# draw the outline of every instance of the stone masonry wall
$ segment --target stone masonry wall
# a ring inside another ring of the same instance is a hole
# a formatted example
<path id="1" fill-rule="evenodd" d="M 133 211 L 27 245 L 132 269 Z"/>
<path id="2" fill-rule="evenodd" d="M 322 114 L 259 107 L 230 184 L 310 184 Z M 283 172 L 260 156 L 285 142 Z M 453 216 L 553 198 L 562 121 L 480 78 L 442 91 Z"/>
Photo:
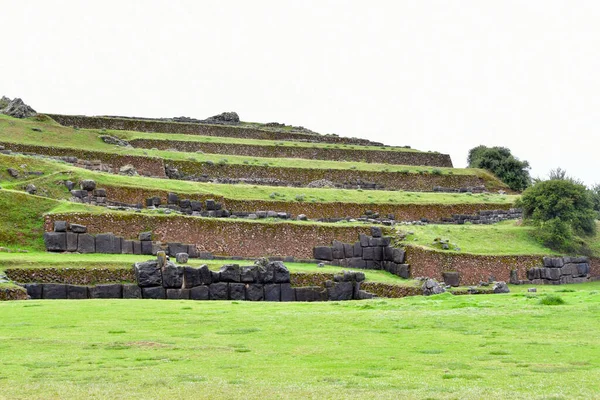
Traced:
<path id="1" fill-rule="evenodd" d="M 449 156 L 444 154 L 410 151 L 382 150 L 341 149 L 331 148 L 317 148 L 294 146 L 258 145 L 253 145 L 230 143 L 220 143 L 142 139 L 135 139 L 128 142 L 133 146 L 148 149 L 155 148 L 163 150 L 174 149 L 179 151 L 192 152 L 201 151 L 205 153 L 277 158 L 297 158 L 342 161 L 349 161 L 375 163 L 379 163 L 441 167 L 453 167 Z"/>

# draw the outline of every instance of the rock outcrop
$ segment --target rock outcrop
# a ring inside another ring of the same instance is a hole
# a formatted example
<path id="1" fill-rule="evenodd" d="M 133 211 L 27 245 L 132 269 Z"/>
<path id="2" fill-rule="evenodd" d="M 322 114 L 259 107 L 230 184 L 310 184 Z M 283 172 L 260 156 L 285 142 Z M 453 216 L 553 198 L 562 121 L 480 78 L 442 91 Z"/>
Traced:
<path id="1" fill-rule="evenodd" d="M 0 101 L 0 113 L 16 118 L 28 118 L 33 116 L 37 114 L 35 110 L 28 105 L 23 102 L 20 98 L 16 98 L 11 100 L 6 97 L 2 97 Z"/>

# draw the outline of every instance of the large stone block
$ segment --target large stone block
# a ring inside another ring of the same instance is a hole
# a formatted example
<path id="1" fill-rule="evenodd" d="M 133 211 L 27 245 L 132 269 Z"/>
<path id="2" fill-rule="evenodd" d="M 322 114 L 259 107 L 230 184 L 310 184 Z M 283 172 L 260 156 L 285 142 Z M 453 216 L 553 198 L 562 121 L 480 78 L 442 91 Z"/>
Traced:
<path id="1" fill-rule="evenodd" d="M 234 300 L 244 300 L 246 299 L 245 288 L 246 285 L 243 283 L 230 283 L 229 286 L 229 299 Z"/>
<path id="2" fill-rule="evenodd" d="M 166 289 L 166 298 L 172 300 L 189 300 L 190 298 L 190 289 Z"/>
<path id="3" fill-rule="evenodd" d="M 78 236 L 80 236 L 76 233 L 71 232 L 67 232 L 66 235 L 66 246 L 67 246 L 66 250 L 70 252 L 74 252 L 77 251 L 78 245 Z"/>
<path id="4" fill-rule="evenodd" d="M 370 237 L 366 235 L 361 233 L 360 235 L 359 233 L 359 240 L 361 247 L 368 247 L 370 242 Z"/>
<path id="5" fill-rule="evenodd" d="M 199 254 L 197 248 L 195 244 L 190 244 L 187 246 L 188 250 L 187 251 L 189 258 L 198 258 Z"/>
<path id="6" fill-rule="evenodd" d="M 77 252 L 84 254 L 94 253 L 96 252 L 95 241 L 95 237 L 91 235 L 86 233 L 87 234 L 78 234 Z"/>
<path id="7" fill-rule="evenodd" d="M 53 284 L 43 284 L 42 295 L 42 299 L 67 299 L 67 288 L 65 284 Z"/>
<path id="8" fill-rule="evenodd" d="M 202 285 L 210 285 L 213 281 L 213 275 L 207 265 L 203 265 L 198 269 L 199 283 Z"/>
<path id="9" fill-rule="evenodd" d="M 329 300 L 336 301 L 351 300 L 353 297 L 354 283 L 349 281 L 347 282 L 329 282 L 327 290 Z"/>
<path id="10" fill-rule="evenodd" d="M 31 283 L 29 284 L 25 284 L 24 286 L 27 292 L 28 296 L 32 299 L 42 299 L 42 296 L 43 284 Z"/>
<path id="11" fill-rule="evenodd" d="M 290 272 L 281 261 L 275 261 L 268 264 L 272 265 L 273 271 L 273 283 L 290 283 Z"/>
<path id="12" fill-rule="evenodd" d="M 184 264 L 188 262 L 189 256 L 187 253 L 177 253 L 176 256 L 176 262 L 180 264 Z"/>
<path id="13" fill-rule="evenodd" d="M 145 287 L 162 286 L 162 274 L 161 270 L 158 266 L 158 262 L 154 260 L 144 262 L 135 264 L 136 279 L 140 287 Z"/>
<path id="14" fill-rule="evenodd" d="M 564 259 L 561 257 L 544 257 L 543 260 L 543 264 L 545 267 L 552 268 L 559 268 L 563 266 L 564 264 Z"/>
<path id="15" fill-rule="evenodd" d="M 267 301 L 275 301 L 279 302 L 281 299 L 281 292 L 280 285 L 278 284 L 268 284 L 264 285 L 264 300 Z"/>
<path id="16" fill-rule="evenodd" d="M 166 290 L 162 287 L 143 287 L 142 290 L 142 295 L 144 299 L 165 299 L 166 297 Z"/>
<path id="17" fill-rule="evenodd" d="M 141 254 L 144 255 L 152 255 L 153 251 L 153 242 L 151 241 L 140 241 L 141 250 Z"/>
<path id="18" fill-rule="evenodd" d="M 209 300 L 210 296 L 209 286 L 201 285 L 203 286 L 197 286 L 190 289 L 190 298 L 193 300 Z"/>
<path id="19" fill-rule="evenodd" d="M 264 296 L 264 294 L 263 285 L 259 284 L 247 284 L 246 287 L 246 299 L 250 301 L 259 301 L 263 300 Z"/>
<path id="20" fill-rule="evenodd" d="M 280 291 L 281 301 L 284 302 L 288 302 L 295 301 L 296 299 L 295 292 L 295 288 L 292 288 L 291 284 L 287 283 L 284 283 L 280 285 Z"/>
<path id="21" fill-rule="evenodd" d="M 179 203 L 179 199 L 177 194 L 173 193 L 168 193 L 167 198 L 167 204 L 176 205 Z"/>
<path id="22" fill-rule="evenodd" d="M 133 252 L 134 255 L 141 255 L 142 253 L 141 246 L 141 242 L 138 240 L 132 240 L 132 244 Z"/>
<path id="23" fill-rule="evenodd" d="M 139 234 L 139 240 L 142 241 L 152 241 L 152 231 L 147 231 Z"/>
<path id="24" fill-rule="evenodd" d="M 92 191 L 95 189 L 96 189 L 96 182 L 93 180 L 83 180 L 80 182 L 80 186 L 81 190 Z"/>
<path id="25" fill-rule="evenodd" d="M 373 260 L 376 261 L 382 261 L 383 259 L 383 248 L 381 247 L 373 247 Z"/>
<path id="26" fill-rule="evenodd" d="M 354 256 L 354 253 L 353 244 L 344 243 L 344 258 L 350 258 Z"/>
<path id="27" fill-rule="evenodd" d="M 122 298 L 122 284 L 103 284 L 89 287 L 89 297 L 93 299 L 107 299 Z"/>
<path id="28" fill-rule="evenodd" d="M 72 232 L 77 233 L 86 233 L 87 231 L 87 227 L 83 225 L 79 224 L 70 224 L 70 228 Z"/>
<path id="29" fill-rule="evenodd" d="M 333 242 L 332 251 L 332 255 L 333 259 L 341 259 L 345 258 L 345 256 L 344 243 L 340 242 L 341 241 L 334 240 Z"/>
<path id="30" fill-rule="evenodd" d="M 192 288 L 201 284 L 198 269 L 193 267 L 185 266 L 183 269 L 183 288 Z"/>
<path id="31" fill-rule="evenodd" d="M 210 295 L 210 299 L 213 300 L 227 300 L 228 298 L 228 284 L 224 282 L 217 282 L 219 283 L 214 283 L 209 286 Z"/>
<path id="32" fill-rule="evenodd" d="M 162 268 L 163 287 L 168 288 L 174 288 L 178 289 L 183 287 L 183 267 L 178 266 L 168 261 L 166 266 Z"/>
<path id="33" fill-rule="evenodd" d="M 66 221 L 55 221 L 53 225 L 54 231 L 55 232 L 65 232 L 67 231 L 68 225 Z"/>
<path id="34" fill-rule="evenodd" d="M 376 238 L 380 238 L 382 235 L 382 231 L 381 227 L 373 226 L 371 228 L 371 236 L 372 236 Z"/>
<path id="35" fill-rule="evenodd" d="M 138 285 L 134 284 L 124 284 L 123 287 L 123 298 L 126 299 L 138 299 L 142 298 L 142 293 L 141 289 Z"/>
<path id="36" fill-rule="evenodd" d="M 559 280 L 561 275 L 561 269 L 559 268 L 546 268 L 546 273 L 547 279 L 554 280 Z"/>
<path id="37" fill-rule="evenodd" d="M 308 302 L 321 301 L 327 301 L 327 293 L 326 289 L 316 286 L 308 286 L 306 287 L 299 287 L 295 288 L 296 294 L 296 301 Z"/>
<path id="38" fill-rule="evenodd" d="M 187 253 L 188 247 L 186 244 L 179 243 L 175 242 L 171 243 L 168 243 L 168 254 L 171 256 L 176 256 L 177 253 Z"/>
<path id="39" fill-rule="evenodd" d="M 590 272 L 590 267 L 589 263 L 577 263 L 579 264 L 575 264 L 577 269 L 577 276 L 585 276 L 589 274 Z"/>
<path id="40" fill-rule="evenodd" d="M 220 275 L 220 280 L 224 282 L 240 282 L 240 268 L 238 264 L 226 264 L 221 267 L 219 271 Z"/>
<path id="41" fill-rule="evenodd" d="M 354 257 L 349 259 L 348 260 L 348 268 L 365 269 L 366 267 L 366 261 L 359 257 Z"/>
<path id="42" fill-rule="evenodd" d="M 45 246 L 47 251 L 55 252 L 59 252 L 66 251 L 67 247 L 66 232 L 47 232 L 43 234 Z"/>
<path id="43" fill-rule="evenodd" d="M 318 246 L 313 248 L 313 255 L 315 259 L 320 260 L 330 261 L 333 260 L 333 254 L 332 249 L 331 247 L 323 246 Z"/>
<path id="44" fill-rule="evenodd" d="M 258 271 L 256 266 L 245 266 L 240 268 L 240 281 L 244 283 L 253 283 L 257 281 L 258 277 Z"/>
<path id="45" fill-rule="evenodd" d="M 398 272 L 398 276 L 400 276 L 402 278 L 406 279 L 410 278 L 411 275 L 410 270 L 410 265 L 406 264 L 400 264 L 399 267 Z"/>
<path id="46" fill-rule="evenodd" d="M 360 242 L 356 242 L 353 246 L 353 257 L 362 257 L 363 254 L 362 247 Z"/>
<path id="47" fill-rule="evenodd" d="M 372 247 L 364 247 L 363 250 L 363 257 L 361 257 L 365 260 L 373 260 L 374 258 L 374 251 Z"/>
<path id="48" fill-rule="evenodd" d="M 87 299 L 88 297 L 88 290 L 87 286 L 71 285 L 66 285 L 67 295 L 67 299 Z"/>
<path id="49" fill-rule="evenodd" d="M 270 263 L 265 266 L 259 266 L 258 269 L 258 282 L 263 283 L 273 283 L 274 281 L 274 267 L 273 263 Z"/>
<path id="50" fill-rule="evenodd" d="M 458 287 L 460 283 L 460 277 L 458 272 L 454 271 L 445 271 L 447 272 L 442 272 L 443 279 L 445 284 L 448 285 L 455 287 Z"/>
<path id="51" fill-rule="evenodd" d="M 121 238 L 116 236 L 111 233 L 105 233 L 96 235 L 96 252 L 104 254 L 121 254 Z"/>
<path id="52" fill-rule="evenodd" d="M 134 254 L 134 242 L 131 240 L 122 240 L 122 248 L 121 250 L 122 254 Z"/>
<path id="53" fill-rule="evenodd" d="M 392 261 L 398 264 L 401 264 L 405 262 L 405 252 L 403 249 L 395 248 L 393 250 L 393 257 Z"/>

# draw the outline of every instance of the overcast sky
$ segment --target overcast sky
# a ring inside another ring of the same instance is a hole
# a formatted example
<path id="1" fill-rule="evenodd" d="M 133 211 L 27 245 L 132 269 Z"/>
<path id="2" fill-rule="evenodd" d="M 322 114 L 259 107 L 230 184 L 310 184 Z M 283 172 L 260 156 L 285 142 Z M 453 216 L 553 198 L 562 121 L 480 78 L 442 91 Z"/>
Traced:
<path id="1" fill-rule="evenodd" d="M 186 116 L 202 118 L 225 111 L 236 111 L 244 121 L 277 122 L 304 126 L 319 132 L 362 137 L 392 145 L 404 145 L 451 154 L 455 167 L 465 167 L 468 149 L 481 144 L 509 147 L 516 156 L 531 162 L 533 176 L 545 176 L 550 169 L 559 166 L 589 184 L 600 183 L 599 139 L 600 94 L 600 1 L 481 1 L 281 1 L 147 1 L 28 1 L 0 0 L 0 25 L 3 35 L 0 59 L 0 95 L 20 97 L 38 111 L 69 114 L 146 116 L 151 117 Z"/>

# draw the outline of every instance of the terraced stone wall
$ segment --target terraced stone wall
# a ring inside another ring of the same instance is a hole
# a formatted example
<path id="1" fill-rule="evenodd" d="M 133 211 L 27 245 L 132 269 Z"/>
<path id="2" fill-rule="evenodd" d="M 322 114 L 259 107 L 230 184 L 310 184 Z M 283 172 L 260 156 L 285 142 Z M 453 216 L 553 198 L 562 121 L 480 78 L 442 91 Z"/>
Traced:
<path id="1" fill-rule="evenodd" d="M 178 170 L 180 179 L 204 181 L 217 178 L 230 179 L 246 179 L 279 180 L 283 185 L 298 186 L 305 186 L 314 181 L 325 179 L 349 188 L 360 186 L 364 188 L 374 188 L 392 190 L 423 191 L 432 191 L 435 186 L 453 187 L 457 188 L 462 187 L 486 186 L 487 190 L 504 189 L 498 182 L 491 180 L 487 181 L 478 175 L 459 175 L 422 173 L 371 171 L 344 169 L 309 169 L 251 165 L 229 164 L 212 164 L 196 162 L 185 160 L 166 160 L 167 168 L 174 168 Z"/>
<path id="2" fill-rule="evenodd" d="M 214 219 L 179 216 L 153 216 L 134 214 L 106 214 L 66 213 L 45 216 L 45 231 L 52 232 L 55 221 L 66 221 L 71 224 L 86 224 L 88 233 L 96 234 L 110 232 L 128 239 L 136 239 L 140 232 L 152 231 L 154 241 L 190 243 L 195 244 L 199 252 L 209 252 L 217 255 L 251 257 L 278 256 L 282 257 L 291 256 L 302 259 L 310 259 L 313 255 L 313 247 L 338 239 L 348 242 L 353 241 L 361 233 L 370 233 L 369 226 L 339 226 L 282 222 L 278 223 L 268 223 L 222 219 Z"/>
<path id="3" fill-rule="evenodd" d="M 511 271 L 516 270 L 518 279 L 527 279 L 527 269 L 543 266 L 543 256 L 512 256 L 504 255 L 500 256 L 447 253 L 440 251 L 428 250 L 415 246 L 408 245 L 406 249 L 406 261 L 411 267 L 411 273 L 413 277 L 428 277 L 443 280 L 443 273 L 450 271 L 459 272 L 460 285 L 475 285 L 482 281 L 487 282 L 492 276 L 494 280 L 508 282 L 511 277 Z"/>
<path id="4" fill-rule="evenodd" d="M 125 130 L 143 132 L 174 133 L 209 136 L 232 137 L 269 140 L 294 140 L 318 142 L 363 145 L 373 145 L 374 143 L 364 139 L 341 137 L 330 135 L 314 135 L 296 132 L 278 131 L 273 131 L 225 125 L 216 125 L 185 123 L 167 122 L 152 120 L 142 120 L 100 117 L 77 116 L 69 115 L 46 114 L 63 126 L 70 126 L 87 129 L 100 129 Z"/>
<path id="5" fill-rule="evenodd" d="M 73 149 L 49 146 L 41 146 L 21 144 L 5 142 L 0 144 L 5 147 L 6 150 L 10 150 L 14 152 L 36 154 L 48 156 L 63 157 L 73 157 L 83 160 L 97 160 L 113 168 L 118 169 L 126 165 L 133 165 L 140 175 L 159 177 L 166 177 L 165 170 L 165 166 L 162 159 L 158 158 L 126 155 L 121 155 L 78 149 Z"/>
<path id="6" fill-rule="evenodd" d="M 453 167 L 452 163 L 449 155 L 444 154 L 410 151 L 398 151 L 322 148 L 263 145 L 253 145 L 226 143 L 212 143 L 142 139 L 135 139 L 128 142 L 134 146 L 148 149 L 155 148 L 163 150 L 172 149 L 187 152 L 194 152 L 201 151 L 206 153 L 276 158 L 297 158 L 342 161 L 349 161 L 406 165 L 414 165 L 440 167 Z"/>

